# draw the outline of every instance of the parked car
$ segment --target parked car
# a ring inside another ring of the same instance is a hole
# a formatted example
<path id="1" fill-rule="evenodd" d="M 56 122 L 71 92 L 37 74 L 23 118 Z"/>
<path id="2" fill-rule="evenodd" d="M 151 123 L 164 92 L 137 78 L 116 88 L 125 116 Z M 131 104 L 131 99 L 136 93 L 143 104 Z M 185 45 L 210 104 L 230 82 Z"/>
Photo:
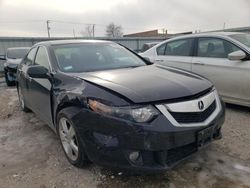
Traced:
<path id="1" fill-rule="evenodd" d="M 106 41 L 70 40 L 41 42 L 33 46 L 20 65 L 17 74 L 17 86 L 20 103 L 24 111 L 32 110 L 58 134 L 65 154 L 70 163 L 80 168 L 89 161 L 102 165 L 122 169 L 132 169 L 138 171 L 159 171 L 168 169 L 181 160 L 196 152 L 199 148 L 215 139 L 221 138 L 221 127 L 224 121 L 225 108 L 211 82 L 201 77 L 191 73 L 176 69 L 153 64 L 146 61 L 135 53 L 115 43 Z"/>
<path id="2" fill-rule="evenodd" d="M 6 62 L 4 64 L 4 72 L 6 84 L 9 86 L 15 85 L 16 77 L 17 66 L 21 61 L 22 59 L 26 54 L 30 48 L 26 47 L 18 47 L 14 48 L 8 48 L 5 56 L 2 56 L 0 59 L 2 60 L 6 60 Z"/>
<path id="3" fill-rule="evenodd" d="M 216 33 L 206 33 L 187 35 L 167 40 L 157 45 L 145 52 L 141 54 L 144 57 L 149 59 L 153 62 L 186 70 L 202 75 L 212 81 L 218 90 L 219 93 L 226 102 L 250 107 L 250 89 L 249 85 L 250 81 L 250 34 L 225 32 L 220 32 Z"/>

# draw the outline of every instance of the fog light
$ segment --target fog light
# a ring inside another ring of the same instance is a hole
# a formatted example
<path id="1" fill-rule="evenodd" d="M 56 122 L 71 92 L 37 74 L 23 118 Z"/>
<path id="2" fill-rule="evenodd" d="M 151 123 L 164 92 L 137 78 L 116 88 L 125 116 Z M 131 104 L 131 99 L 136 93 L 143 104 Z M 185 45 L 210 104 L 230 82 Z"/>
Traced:
<path id="1" fill-rule="evenodd" d="M 131 152 L 129 155 L 129 159 L 134 162 L 139 159 L 140 155 L 141 154 L 137 151 L 133 151 L 135 152 Z"/>

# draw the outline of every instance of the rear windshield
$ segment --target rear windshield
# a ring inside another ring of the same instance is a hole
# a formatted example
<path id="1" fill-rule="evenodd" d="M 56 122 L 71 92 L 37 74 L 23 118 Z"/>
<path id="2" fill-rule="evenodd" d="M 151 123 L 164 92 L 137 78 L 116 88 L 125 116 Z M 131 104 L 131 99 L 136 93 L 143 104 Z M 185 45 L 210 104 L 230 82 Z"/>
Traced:
<path id="1" fill-rule="evenodd" d="M 52 47 L 54 53 L 56 57 L 58 65 L 60 70 L 64 72 L 86 72 L 102 70 L 115 69 L 131 67 L 145 66 L 146 64 L 144 61 L 131 52 L 125 48 L 117 44 L 101 43 L 81 43 L 77 44 L 71 44 L 57 45 Z"/>
<path id="2" fill-rule="evenodd" d="M 234 39 L 247 46 L 250 48 L 250 34 L 233 34 L 235 35 L 230 35 L 230 37 Z"/>
<path id="3" fill-rule="evenodd" d="M 21 59 L 25 56 L 29 49 L 28 48 L 26 49 L 8 49 L 7 52 L 7 58 L 12 59 Z"/>

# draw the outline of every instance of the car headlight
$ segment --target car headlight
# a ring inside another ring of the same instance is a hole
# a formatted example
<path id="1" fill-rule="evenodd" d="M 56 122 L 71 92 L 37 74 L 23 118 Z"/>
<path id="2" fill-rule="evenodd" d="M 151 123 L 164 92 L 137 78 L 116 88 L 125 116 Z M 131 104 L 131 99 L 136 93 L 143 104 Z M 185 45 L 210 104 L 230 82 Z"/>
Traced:
<path id="1" fill-rule="evenodd" d="M 143 122 L 147 122 L 151 120 L 157 115 L 160 113 L 151 105 L 141 107 L 135 106 L 136 107 L 131 106 L 123 107 L 117 107 L 109 106 L 98 101 L 94 100 L 88 100 L 88 104 L 91 109 L 95 112 L 120 118 L 124 119 L 129 120 L 140 123 Z"/>

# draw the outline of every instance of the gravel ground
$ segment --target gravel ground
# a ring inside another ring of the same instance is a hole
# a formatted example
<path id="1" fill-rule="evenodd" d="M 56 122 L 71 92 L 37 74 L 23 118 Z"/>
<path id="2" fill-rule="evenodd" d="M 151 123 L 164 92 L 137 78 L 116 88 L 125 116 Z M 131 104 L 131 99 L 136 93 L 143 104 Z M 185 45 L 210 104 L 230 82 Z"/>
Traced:
<path id="1" fill-rule="evenodd" d="M 211 144 L 187 160 L 181 163 L 170 171 L 161 174 L 138 176 L 125 175 L 120 173 L 115 173 L 96 165 L 92 164 L 82 169 L 78 169 L 70 165 L 67 161 L 63 153 L 56 135 L 41 121 L 32 113 L 25 113 L 20 110 L 15 87 L 6 87 L 5 83 L 0 80 L 0 188 L 26 188 L 31 187 L 44 188 L 83 187 L 131 187 L 167 187 L 171 188 L 186 187 L 196 187 L 207 188 L 211 187 L 232 188 L 250 188 L 250 109 L 232 105 L 227 105 L 226 121 L 223 128 L 223 139 L 215 142 Z"/>

